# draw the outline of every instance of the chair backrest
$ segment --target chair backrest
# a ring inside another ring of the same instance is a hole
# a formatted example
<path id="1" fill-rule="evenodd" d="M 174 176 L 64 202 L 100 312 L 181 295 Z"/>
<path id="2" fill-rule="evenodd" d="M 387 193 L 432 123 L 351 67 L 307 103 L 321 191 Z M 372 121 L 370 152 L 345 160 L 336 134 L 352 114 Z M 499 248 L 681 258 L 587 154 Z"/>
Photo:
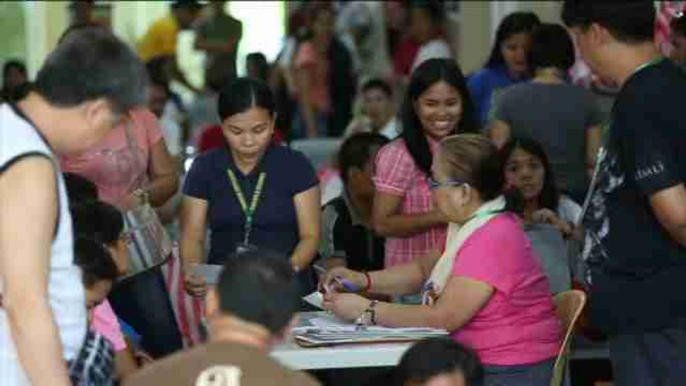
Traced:
<path id="1" fill-rule="evenodd" d="M 583 291 L 577 290 L 571 290 L 557 294 L 554 298 L 554 302 L 556 310 L 556 314 L 561 323 L 564 333 L 561 345 L 553 370 L 553 375 L 550 386 L 561 386 L 565 378 L 565 373 L 569 355 L 569 348 L 574 327 L 586 303 L 586 295 Z"/>

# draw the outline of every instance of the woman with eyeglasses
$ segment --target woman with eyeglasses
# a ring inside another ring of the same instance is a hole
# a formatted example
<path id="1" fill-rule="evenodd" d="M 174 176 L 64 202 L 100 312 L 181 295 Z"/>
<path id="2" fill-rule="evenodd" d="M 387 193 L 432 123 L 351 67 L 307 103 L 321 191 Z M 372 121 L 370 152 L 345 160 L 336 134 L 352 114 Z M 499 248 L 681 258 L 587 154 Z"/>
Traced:
<path id="1" fill-rule="evenodd" d="M 560 346 L 560 328 L 549 291 L 548 281 L 532 251 L 531 243 L 522 229 L 517 213 L 521 207 L 513 198 L 501 195 L 503 176 L 497 148 L 484 137 L 473 134 L 461 134 L 445 138 L 438 144 L 432 167 L 431 189 L 438 207 L 451 223 L 443 253 L 431 255 L 400 266 L 364 273 L 341 267 L 332 269 L 323 278 L 321 286 L 325 291 L 323 307 L 340 317 L 364 325 L 378 325 L 390 327 L 414 327 L 419 326 L 446 329 L 456 341 L 474 349 L 485 367 L 485 386 L 505 384 L 509 386 L 547 386 L 551 378 L 554 361 Z M 353 293 L 343 293 L 340 283 L 367 292 L 397 296 L 422 291 L 422 305 L 405 305 L 373 301 Z"/>
<path id="2" fill-rule="evenodd" d="M 434 206 L 428 184 L 433 154 L 440 140 L 452 134 L 477 131 L 477 126 L 473 107 L 461 69 L 451 59 L 429 59 L 418 66 L 413 73 L 401 111 L 402 131 L 399 138 L 380 149 L 376 159 L 374 183 L 376 190 L 372 219 L 373 227 L 378 234 L 386 238 L 384 267 L 391 267 L 408 263 L 441 247 L 445 241 L 448 218 Z M 400 299 L 407 302 L 418 302 L 418 297 Z"/>

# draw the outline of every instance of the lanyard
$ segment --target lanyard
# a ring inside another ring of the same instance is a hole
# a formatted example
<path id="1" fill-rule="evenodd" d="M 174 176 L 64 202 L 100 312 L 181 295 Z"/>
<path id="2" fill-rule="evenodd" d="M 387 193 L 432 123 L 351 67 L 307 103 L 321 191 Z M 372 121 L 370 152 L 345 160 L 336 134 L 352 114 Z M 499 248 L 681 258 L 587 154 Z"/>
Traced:
<path id="1" fill-rule="evenodd" d="M 244 238 L 243 243 L 247 246 L 249 239 L 253 222 L 253 216 L 256 211 L 263 189 L 266 177 L 266 173 L 262 171 L 259 175 L 257 184 L 252 196 L 251 202 L 248 207 L 245 197 L 234 172 L 229 168 L 227 172 L 237 199 L 245 216 Z"/>

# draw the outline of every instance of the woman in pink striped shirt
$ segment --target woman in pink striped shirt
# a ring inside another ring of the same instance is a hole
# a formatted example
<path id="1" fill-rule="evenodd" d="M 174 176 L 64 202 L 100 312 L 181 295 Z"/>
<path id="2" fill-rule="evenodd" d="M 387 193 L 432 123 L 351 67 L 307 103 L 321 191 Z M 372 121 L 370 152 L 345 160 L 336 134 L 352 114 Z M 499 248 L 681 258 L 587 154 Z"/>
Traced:
<path id="1" fill-rule="evenodd" d="M 399 138 L 382 148 L 376 159 L 375 179 L 376 193 L 373 214 L 373 224 L 377 233 L 386 238 L 385 263 L 386 268 L 404 264 L 442 248 L 445 242 L 447 218 L 434 205 L 427 181 L 432 163 L 432 156 L 439 141 L 452 134 L 478 131 L 473 106 L 462 72 L 453 59 L 431 59 L 423 63 L 413 72 L 401 113 L 403 128 Z"/>

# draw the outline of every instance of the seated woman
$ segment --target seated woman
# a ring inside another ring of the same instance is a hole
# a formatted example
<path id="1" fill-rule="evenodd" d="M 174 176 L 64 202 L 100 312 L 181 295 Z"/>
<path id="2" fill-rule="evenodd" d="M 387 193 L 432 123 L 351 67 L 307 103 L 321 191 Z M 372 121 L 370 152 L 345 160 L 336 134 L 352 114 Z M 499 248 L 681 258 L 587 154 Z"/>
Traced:
<path id="1" fill-rule="evenodd" d="M 501 150 L 501 162 L 504 166 L 504 175 L 506 187 L 519 189 L 525 201 L 523 216 L 526 231 L 549 279 L 552 294 L 570 289 L 570 259 L 567 240 L 582 241 L 583 233 L 581 227 L 577 225 L 582 208 L 567 196 L 559 194 L 547 154 L 539 143 L 527 137 L 517 137 L 508 141 Z"/>
<path id="2" fill-rule="evenodd" d="M 482 135 L 460 134 L 441 140 L 432 168 L 432 184 L 433 196 L 438 206 L 451 222 L 445 251 L 441 257 L 436 253 L 406 264 L 379 271 L 364 273 L 337 266 L 324 276 L 322 287 L 326 289 L 323 306 L 342 318 L 362 323 L 396 327 L 424 326 L 447 329 L 455 340 L 475 350 L 484 365 L 486 386 L 499 384 L 537 386 L 549 385 L 555 358 L 560 345 L 560 327 L 549 292 L 547 279 L 534 255 L 530 244 L 508 199 L 500 195 L 503 180 L 497 149 Z M 395 295 L 423 292 L 424 305 L 405 305 L 371 301 L 352 293 L 339 293 L 341 279 L 349 280 L 351 285 L 366 291 Z"/>
<path id="3" fill-rule="evenodd" d="M 273 96 L 268 87 L 259 80 L 240 77 L 222 90 L 219 96 L 218 109 L 227 145 L 201 154 L 195 160 L 186 178 L 182 203 L 180 251 L 184 272 L 186 289 L 191 295 L 201 296 L 206 292 L 207 284 L 204 279 L 193 272 L 193 265 L 199 263 L 222 264 L 227 257 L 238 250 L 247 249 L 252 245 L 271 250 L 289 256 L 293 269 L 300 272 L 304 292 L 314 287 L 309 266 L 317 252 L 320 236 L 320 210 L 318 181 L 314 169 L 303 154 L 282 146 L 272 144 L 275 119 Z M 204 251 L 207 226 L 211 229 L 210 249 L 208 257 Z"/>

